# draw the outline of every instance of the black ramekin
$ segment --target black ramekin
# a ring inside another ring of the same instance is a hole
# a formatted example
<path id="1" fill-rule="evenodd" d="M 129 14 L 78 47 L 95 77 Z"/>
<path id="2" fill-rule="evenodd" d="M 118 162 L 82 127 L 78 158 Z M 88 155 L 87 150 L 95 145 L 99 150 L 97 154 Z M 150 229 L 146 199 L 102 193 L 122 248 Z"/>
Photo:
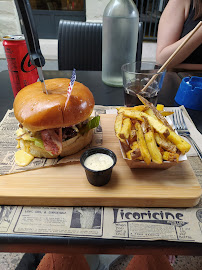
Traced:
<path id="1" fill-rule="evenodd" d="M 90 184 L 94 185 L 95 186 L 102 186 L 108 183 L 111 177 L 113 167 L 114 167 L 117 161 L 117 158 L 114 152 L 113 153 L 110 149 L 99 147 L 94 147 L 96 148 L 91 148 L 87 149 L 82 155 L 81 154 L 80 161 L 85 170 L 87 178 Z M 86 158 L 93 154 L 97 154 L 95 153 L 101 153 L 109 155 L 113 160 L 113 165 L 107 169 L 99 171 L 97 171 L 87 168 L 84 164 Z"/>

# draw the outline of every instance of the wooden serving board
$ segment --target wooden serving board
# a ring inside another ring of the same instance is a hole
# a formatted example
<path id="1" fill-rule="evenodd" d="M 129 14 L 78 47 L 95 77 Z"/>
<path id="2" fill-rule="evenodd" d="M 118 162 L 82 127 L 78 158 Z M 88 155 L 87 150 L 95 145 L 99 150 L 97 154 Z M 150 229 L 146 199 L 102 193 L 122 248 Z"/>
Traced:
<path id="1" fill-rule="evenodd" d="M 196 205 L 199 201 L 201 193 L 201 188 L 188 160 L 183 162 L 165 170 L 157 169 L 130 169 L 122 157 L 118 140 L 114 134 L 114 125 L 115 115 L 101 115 L 101 123 L 103 130 L 103 146 L 113 150 L 117 156 L 117 164 L 113 169 L 111 181 L 103 187 L 96 187 L 91 185 L 87 180 L 83 167 L 78 163 L 71 163 L 54 167 L 35 170 L 8 175 L 0 176 L 0 204 L 11 205 L 27 205 L 50 206 L 109 206 L 132 207 L 191 207 Z"/>

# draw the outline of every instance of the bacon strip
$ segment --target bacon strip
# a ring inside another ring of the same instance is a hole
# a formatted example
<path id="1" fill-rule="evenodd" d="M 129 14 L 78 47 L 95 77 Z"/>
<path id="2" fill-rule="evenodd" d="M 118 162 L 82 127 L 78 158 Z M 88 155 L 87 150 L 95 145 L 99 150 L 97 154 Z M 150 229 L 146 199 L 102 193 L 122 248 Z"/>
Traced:
<path id="1" fill-rule="evenodd" d="M 62 151 L 62 128 L 58 128 L 56 129 L 46 129 L 41 131 L 41 135 L 44 145 L 46 151 L 50 152 L 54 155 L 59 155 Z"/>

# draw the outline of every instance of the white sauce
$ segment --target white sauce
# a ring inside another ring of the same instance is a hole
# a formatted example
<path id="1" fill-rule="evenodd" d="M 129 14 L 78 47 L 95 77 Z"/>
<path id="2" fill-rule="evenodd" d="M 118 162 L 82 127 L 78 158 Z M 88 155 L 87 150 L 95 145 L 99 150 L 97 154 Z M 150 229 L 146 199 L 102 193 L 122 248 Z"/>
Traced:
<path id="1" fill-rule="evenodd" d="M 111 167 L 113 164 L 114 163 L 112 158 L 109 155 L 101 153 L 95 153 L 97 154 L 93 154 L 86 158 L 84 165 L 88 168 L 92 170 L 99 171 L 105 170 Z"/>

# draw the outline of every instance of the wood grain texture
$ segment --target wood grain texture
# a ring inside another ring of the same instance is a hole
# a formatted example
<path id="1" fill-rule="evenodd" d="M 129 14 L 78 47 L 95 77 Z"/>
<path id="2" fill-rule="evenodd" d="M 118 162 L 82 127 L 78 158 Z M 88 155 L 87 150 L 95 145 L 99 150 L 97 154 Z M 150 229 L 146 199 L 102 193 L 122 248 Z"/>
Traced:
<path id="1" fill-rule="evenodd" d="M 52 206 L 106 206 L 139 207 L 191 207 L 196 205 L 199 201 L 201 193 L 201 188 L 189 162 L 185 161 L 165 170 L 145 169 L 130 169 L 122 157 L 118 140 L 114 134 L 114 125 L 115 115 L 101 115 L 101 123 L 103 130 L 103 146 L 108 148 L 115 152 L 117 156 L 117 163 L 113 170 L 111 179 L 109 183 L 102 187 L 96 187 L 91 185 L 87 180 L 83 167 L 78 163 L 73 163 L 19 173 L 8 175 L 0 176 L 0 204 L 11 205 L 29 205 Z"/>

